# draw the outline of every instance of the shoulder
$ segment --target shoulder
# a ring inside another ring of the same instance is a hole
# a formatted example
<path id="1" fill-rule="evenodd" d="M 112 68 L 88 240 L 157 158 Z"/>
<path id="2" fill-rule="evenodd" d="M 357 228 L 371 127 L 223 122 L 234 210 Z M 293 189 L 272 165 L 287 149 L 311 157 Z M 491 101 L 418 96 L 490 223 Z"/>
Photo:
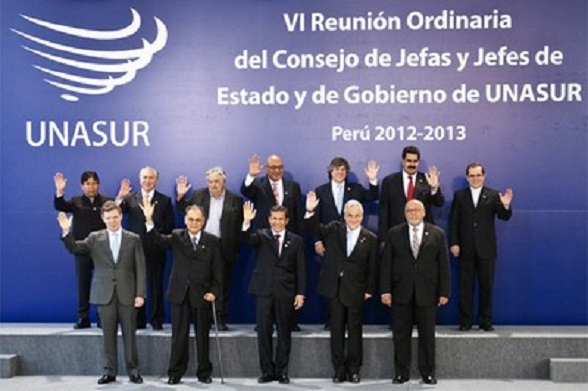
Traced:
<path id="1" fill-rule="evenodd" d="M 396 172 L 388 175 L 382 180 L 382 184 L 387 183 L 389 184 L 390 183 L 402 178 L 401 173 L 402 172 Z"/>
<path id="2" fill-rule="evenodd" d="M 320 194 L 327 192 L 330 190 L 330 181 L 319 186 L 315 189 L 315 193 Z"/>
<path id="3" fill-rule="evenodd" d="M 242 204 L 242 197 L 235 193 L 227 189 L 225 191 L 225 197 L 227 197 L 227 199 L 233 202 L 241 202 Z"/>
<path id="4" fill-rule="evenodd" d="M 123 229 L 122 231 L 122 235 L 132 239 L 133 240 L 139 240 L 140 242 L 140 236 L 137 234 L 133 232 Z M 104 230 L 102 231 L 97 231 L 100 232 L 107 232 Z"/>
<path id="5" fill-rule="evenodd" d="M 444 230 L 438 226 L 434 224 L 426 223 L 425 221 L 425 231 L 428 232 L 432 233 L 432 234 L 444 236 L 445 234 Z"/>
<path id="6" fill-rule="evenodd" d="M 166 202 L 169 201 L 171 202 L 171 198 L 165 194 L 160 192 L 156 190 L 154 193 L 154 197 L 156 197 Z"/>
<path id="7" fill-rule="evenodd" d="M 377 240 L 377 236 L 371 231 L 365 228 L 362 228 L 361 233 L 364 236 L 369 240 L 371 241 L 372 240 L 376 241 Z"/>

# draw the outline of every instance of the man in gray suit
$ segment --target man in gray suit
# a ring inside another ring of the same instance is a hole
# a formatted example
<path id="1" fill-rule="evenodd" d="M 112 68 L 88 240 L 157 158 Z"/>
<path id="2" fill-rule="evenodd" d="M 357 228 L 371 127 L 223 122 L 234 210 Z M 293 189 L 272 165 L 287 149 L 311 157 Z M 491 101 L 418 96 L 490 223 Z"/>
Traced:
<path id="1" fill-rule="evenodd" d="M 134 233 L 121 229 L 122 209 L 113 201 L 107 201 L 102 207 L 101 212 L 106 229 L 92 232 L 84 240 L 75 240 L 71 232 L 71 220 L 63 211 L 58 214 L 58 221 L 62 231 L 62 239 L 69 252 L 90 255 L 94 263 L 94 272 L 90 298 L 91 303 L 97 305 L 103 332 L 103 345 L 106 362 L 104 375 L 98 380 L 98 384 L 105 384 L 115 382 L 118 368 L 117 351 L 117 336 L 118 322 L 121 325 L 127 371 L 131 382 L 138 384 L 144 382 L 139 372 L 139 364 L 136 341 L 136 309 L 144 305 L 146 285 L 145 259 L 140 237 Z"/>

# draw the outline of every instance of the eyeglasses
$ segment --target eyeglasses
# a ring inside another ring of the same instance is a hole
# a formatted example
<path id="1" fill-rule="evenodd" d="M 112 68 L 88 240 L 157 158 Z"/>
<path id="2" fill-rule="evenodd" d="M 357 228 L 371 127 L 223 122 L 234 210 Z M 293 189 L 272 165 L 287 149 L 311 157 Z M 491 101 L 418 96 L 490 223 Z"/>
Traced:
<path id="1" fill-rule="evenodd" d="M 420 212 L 424 209 L 416 208 L 410 208 L 405 210 L 407 214 L 408 213 L 415 213 Z"/>
<path id="2" fill-rule="evenodd" d="M 283 170 L 284 166 L 283 165 L 279 165 L 273 166 L 274 165 L 270 165 L 266 167 L 271 170 Z"/>

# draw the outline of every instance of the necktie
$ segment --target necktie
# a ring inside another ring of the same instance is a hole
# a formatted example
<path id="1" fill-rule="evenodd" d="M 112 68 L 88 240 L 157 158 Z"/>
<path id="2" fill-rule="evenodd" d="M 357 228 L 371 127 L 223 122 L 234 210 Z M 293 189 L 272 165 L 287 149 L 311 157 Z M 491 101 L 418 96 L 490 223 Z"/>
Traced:
<path id="1" fill-rule="evenodd" d="M 114 232 L 110 234 L 110 247 L 113 258 L 116 264 L 117 261 L 120 248 L 120 238 L 118 232 Z"/>
<path id="2" fill-rule="evenodd" d="M 411 200 L 413 198 L 414 194 L 414 185 L 412 177 L 412 175 L 409 175 L 409 182 L 407 190 L 407 200 Z"/>
<path id="3" fill-rule="evenodd" d="M 192 239 L 192 243 L 194 251 L 196 251 L 197 250 L 198 240 L 196 236 L 193 236 Z"/>
<path id="4" fill-rule="evenodd" d="M 336 190 L 336 196 L 335 200 L 337 209 L 339 214 L 341 214 L 343 205 L 343 186 L 341 185 L 337 185 Z"/>
<path id="5" fill-rule="evenodd" d="M 281 235 L 277 234 L 278 235 L 274 235 L 275 241 L 275 247 L 277 255 L 280 256 L 280 247 L 281 249 L 280 243 L 280 239 Z"/>
<path id="6" fill-rule="evenodd" d="M 272 189 L 275 199 L 275 201 L 276 205 L 280 205 L 279 200 L 280 200 L 280 196 L 278 188 L 278 183 L 273 181 L 272 184 Z"/>
<path id="7" fill-rule="evenodd" d="M 415 259 L 418 257 L 419 249 L 420 246 L 418 234 L 418 229 L 417 227 L 413 227 L 413 235 L 411 247 L 412 247 L 412 252 Z"/>

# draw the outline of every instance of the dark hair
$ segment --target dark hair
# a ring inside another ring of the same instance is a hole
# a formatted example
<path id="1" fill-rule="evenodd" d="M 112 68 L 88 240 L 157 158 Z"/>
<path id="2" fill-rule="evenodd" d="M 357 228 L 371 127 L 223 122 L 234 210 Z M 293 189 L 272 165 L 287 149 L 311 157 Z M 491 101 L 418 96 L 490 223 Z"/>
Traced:
<path id="1" fill-rule="evenodd" d="M 466 167 L 466 171 L 465 173 L 467 177 L 469 175 L 469 171 L 471 168 L 480 167 L 482 170 L 482 174 L 486 175 L 485 174 L 485 170 L 482 164 L 481 163 L 473 162 Z"/>
<path id="2" fill-rule="evenodd" d="M 97 183 L 100 183 L 100 180 L 98 175 L 97 172 L 93 171 L 86 171 L 81 174 L 81 178 L 80 183 L 83 184 L 88 180 L 90 179 L 94 179 Z"/>
<path id="3" fill-rule="evenodd" d="M 114 201 L 110 200 L 104 203 L 101 209 L 101 214 L 102 216 L 107 212 L 111 212 L 109 211 L 117 210 L 122 216 L 122 211 L 121 207 Z"/>
<path id="4" fill-rule="evenodd" d="M 404 148 L 402 152 L 402 157 L 403 161 L 405 159 L 407 154 L 416 154 L 418 159 L 420 160 L 420 153 L 419 149 L 415 146 L 408 146 Z"/>
<path id="5" fill-rule="evenodd" d="M 288 218 L 288 210 L 285 206 L 281 205 L 275 205 L 271 207 L 270 212 L 270 217 L 273 212 L 283 212 L 285 213 L 285 217 Z"/>
<path id="6" fill-rule="evenodd" d="M 206 221 L 207 217 L 204 209 L 202 206 L 195 204 L 191 204 L 193 205 L 189 205 L 185 210 L 185 214 L 187 215 L 189 211 L 193 210 L 197 210 L 201 212 L 202 215 L 205 219 Z"/>
<path id="7" fill-rule="evenodd" d="M 342 166 L 344 166 L 346 171 L 348 172 L 350 171 L 350 167 L 348 162 L 345 158 L 341 157 L 336 157 L 332 159 L 327 168 L 328 172 L 328 176 L 330 180 L 332 177 L 331 172 L 336 168 Z"/>

